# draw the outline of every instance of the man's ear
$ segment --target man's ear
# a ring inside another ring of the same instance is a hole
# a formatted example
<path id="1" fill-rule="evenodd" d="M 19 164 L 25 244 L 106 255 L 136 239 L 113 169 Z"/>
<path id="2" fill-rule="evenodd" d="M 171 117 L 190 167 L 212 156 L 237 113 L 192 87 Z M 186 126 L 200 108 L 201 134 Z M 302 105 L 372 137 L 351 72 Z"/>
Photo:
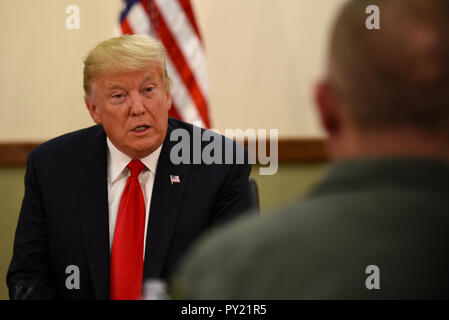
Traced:
<path id="1" fill-rule="evenodd" d="M 101 116 L 98 111 L 97 107 L 95 106 L 94 101 L 92 97 L 87 97 L 87 95 L 84 99 L 85 103 L 91 117 L 96 124 L 101 124 Z"/>
<path id="2" fill-rule="evenodd" d="M 166 102 L 168 105 L 167 111 L 168 109 L 169 111 L 172 106 L 172 99 L 171 90 L 168 88 L 165 93 L 166 97 Z"/>
<path id="3" fill-rule="evenodd" d="M 315 101 L 317 109 L 322 125 L 326 132 L 330 137 L 333 137 L 339 133 L 341 129 L 341 123 L 340 104 L 336 95 L 333 91 L 331 86 L 328 80 L 322 80 L 318 82 L 315 88 Z"/>

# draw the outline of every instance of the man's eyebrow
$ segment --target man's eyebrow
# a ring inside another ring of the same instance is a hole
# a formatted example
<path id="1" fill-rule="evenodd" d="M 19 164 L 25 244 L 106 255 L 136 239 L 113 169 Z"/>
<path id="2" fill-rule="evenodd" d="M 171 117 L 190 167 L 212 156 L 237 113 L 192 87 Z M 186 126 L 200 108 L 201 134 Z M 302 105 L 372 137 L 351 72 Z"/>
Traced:
<path id="1" fill-rule="evenodd" d="M 117 84 L 112 84 L 106 87 L 107 92 L 108 91 L 115 90 L 126 90 L 123 87 Z"/>
<path id="2" fill-rule="evenodd" d="M 116 90 L 125 90 L 126 92 L 126 89 L 122 86 L 118 84 L 111 84 L 105 87 L 107 91 Z M 155 79 L 156 75 L 155 74 L 151 74 L 145 78 L 141 81 L 141 85 L 145 84 L 147 82 Z"/>

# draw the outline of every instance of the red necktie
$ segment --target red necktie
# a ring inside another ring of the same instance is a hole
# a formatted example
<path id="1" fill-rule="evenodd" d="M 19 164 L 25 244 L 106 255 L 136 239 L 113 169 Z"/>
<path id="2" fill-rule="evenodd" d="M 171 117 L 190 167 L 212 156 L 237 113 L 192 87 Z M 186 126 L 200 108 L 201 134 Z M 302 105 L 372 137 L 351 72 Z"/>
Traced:
<path id="1" fill-rule="evenodd" d="M 140 299 L 142 289 L 143 267 L 144 231 L 145 223 L 145 204 L 140 182 L 139 184 L 138 176 L 145 166 L 140 160 L 132 160 L 127 166 L 131 171 L 131 175 L 129 176 L 121 198 L 114 234 L 111 255 L 111 261 L 110 296 L 111 300 L 129 300 Z"/>

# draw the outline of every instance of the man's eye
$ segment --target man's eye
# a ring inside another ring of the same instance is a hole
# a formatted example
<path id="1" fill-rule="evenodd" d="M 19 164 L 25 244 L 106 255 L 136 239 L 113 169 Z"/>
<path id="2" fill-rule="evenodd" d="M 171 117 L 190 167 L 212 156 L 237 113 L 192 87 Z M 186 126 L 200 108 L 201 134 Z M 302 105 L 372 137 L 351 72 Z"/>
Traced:
<path id="1" fill-rule="evenodd" d="M 153 87 L 148 87 L 143 90 L 147 93 L 153 92 L 152 91 L 155 89 Z"/>
<path id="2" fill-rule="evenodd" d="M 112 93 L 110 97 L 110 101 L 113 103 L 121 103 L 125 101 L 126 99 L 126 93 Z"/>

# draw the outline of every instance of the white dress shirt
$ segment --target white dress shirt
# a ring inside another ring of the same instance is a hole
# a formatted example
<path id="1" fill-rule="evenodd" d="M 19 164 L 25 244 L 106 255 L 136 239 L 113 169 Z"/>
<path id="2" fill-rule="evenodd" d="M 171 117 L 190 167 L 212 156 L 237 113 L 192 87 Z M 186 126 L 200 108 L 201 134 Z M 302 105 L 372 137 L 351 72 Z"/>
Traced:
<path id="1" fill-rule="evenodd" d="M 107 160 L 108 203 L 109 205 L 109 229 L 110 251 L 112 248 L 113 239 L 120 201 L 123 191 L 126 185 L 127 179 L 130 174 L 130 170 L 126 167 L 132 159 L 128 156 L 117 149 L 107 137 L 107 145 L 108 149 Z M 148 219 L 155 174 L 162 146 L 162 145 L 148 156 L 139 160 L 145 165 L 147 169 L 142 170 L 138 177 L 143 193 L 145 204 L 145 220 L 144 243 L 144 256 L 145 252 Z"/>

